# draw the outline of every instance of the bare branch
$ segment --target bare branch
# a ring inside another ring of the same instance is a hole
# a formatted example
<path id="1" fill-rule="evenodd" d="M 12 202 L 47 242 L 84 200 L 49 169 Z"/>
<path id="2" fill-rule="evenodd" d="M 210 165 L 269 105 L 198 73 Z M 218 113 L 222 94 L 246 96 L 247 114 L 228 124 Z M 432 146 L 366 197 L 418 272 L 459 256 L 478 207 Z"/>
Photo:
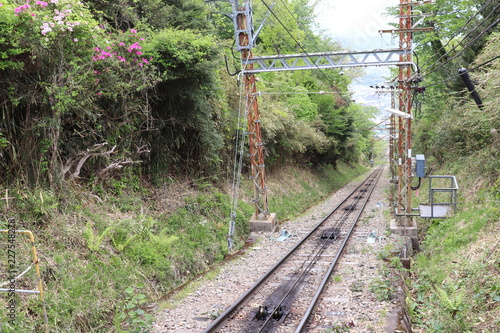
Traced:
<path id="1" fill-rule="evenodd" d="M 129 159 L 128 160 L 116 162 L 109 165 L 105 168 L 98 172 L 97 177 L 95 181 L 96 184 L 104 178 L 111 172 L 114 170 L 123 168 L 123 166 L 134 164 L 142 163 L 142 161 L 133 161 Z"/>
<path id="2" fill-rule="evenodd" d="M 148 149 L 144 149 L 147 148 L 147 145 L 143 145 L 143 146 L 137 148 L 136 154 L 139 155 L 146 153 L 150 153 L 150 150 Z"/>
<path id="3" fill-rule="evenodd" d="M 108 151 L 102 152 L 96 152 L 100 149 L 108 144 L 108 142 L 104 142 L 102 143 L 96 144 L 90 148 L 86 149 L 86 150 L 75 155 L 68 159 L 64 166 L 62 172 L 65 176 L 71 169 L 71 168 L 75 167 L 75 171 L 71 174 L 70 181 L 78 177 L 84 164 L 90 157 L 95 156 L 102 156 L 111 155 L 116 150 L 116 145 L 112 147 L 112 149 Z"/>

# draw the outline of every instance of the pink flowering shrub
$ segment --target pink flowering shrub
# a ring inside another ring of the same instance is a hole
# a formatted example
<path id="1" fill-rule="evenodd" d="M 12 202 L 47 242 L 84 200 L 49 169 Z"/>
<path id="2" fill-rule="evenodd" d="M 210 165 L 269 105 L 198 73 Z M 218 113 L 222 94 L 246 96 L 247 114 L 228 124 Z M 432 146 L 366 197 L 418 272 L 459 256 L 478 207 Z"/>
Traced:
<path id="1" fill-rule="evenodd" d="M 34 152 L 34 158 L 44 167 L 37 179 L 56 179 L 62 175 L 61 164 L 73 151 L 83 151 L 97 142 L 104 141 L 114 142 L 120 146 L 118 154 L 127 154 L 129 141 L 125 142 L 120 138 L 131 138 L 139 134 L 141 124 L 151 124 L 148 102 L 144 97 L 157 80 L 151 60 L 145 49 L 147 36 L 135 29 L 124 32 L 117 31 L 97 21 L 84 3 L 77 0 L 0 0 L 0 96 L 5 110 L 18 122 L 15 126 L 26 130 L 30 146 L 28 150 Z"/>
<path id="2" fill-rule="evenodd" d="M 93 96 L 117 96 L 122 93 L 116 91 L 120 89 L 126 94 L 129 88 L 136 92 L 138 86 L 144 86 L 143 77 L 152 75 L 152 71 L 148 65 L 150 60 L 145 58 L 142 50 L 145 39 L 135 28 L 125 32 L 118 32 L 108 31 L 104 25 L 100 25 L 91 15 L 85 5 L 76 0 L 26 0 L 26 2 L 18 5 L 12 4 L 11 16 L 19 22 L 18 29 L 23 31 L 19 33 L 19 44 L 23 45 L 40 59 L 44 59 L 43 54 L 51 54 L 51 59 L 45 58 L 47 62 L 57 61 L 57 57 L 79 65 L 73 68 L 82 69 L 86 67 L 96 69 L 88 73 L 84 72 L 77 75 L 87 78 L 79 82 L 90 82 L 86 89 L 94 89 Z M 69 67 L 64 70 L 71 73 Z M 149 81 L 154 82 L 150 77 Z M 57 56 L 57 52 L 62 52 Z"/>
<path id="3" fill-rule="evenodd" d="M 97 78 L 94 82 L 99 92 L 98 96 L 107 96 L 114 93 L 108 87 L 120 88 L 124 88 L 129 85 L 145 84 L 145 80 L 149 80 L 149 84 L 156 82 L 152 75 L 152 67 L 148 65 L 151 59 L 144 58 L 141 44 L 144 40 L 136 30 L 130 29 L 129 31 L 116 33 L 112 38 L 106 38 L 102 44 L 104 46 L 94 47 L 94 52 L 91 58 L 93 62 L 94 72 Z"/>

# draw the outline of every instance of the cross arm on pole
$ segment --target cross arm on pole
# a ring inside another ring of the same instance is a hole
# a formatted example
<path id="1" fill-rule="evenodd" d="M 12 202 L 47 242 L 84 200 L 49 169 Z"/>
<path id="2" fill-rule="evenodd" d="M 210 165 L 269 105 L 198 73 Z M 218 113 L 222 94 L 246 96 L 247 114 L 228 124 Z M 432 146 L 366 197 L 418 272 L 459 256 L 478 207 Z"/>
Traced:
<path id="1" fill-rule="evenodd" d="M 400 60 L 400 56 L 411 54 L 411 50 L 399 49 L 380 49 L 382 50 L 362 51 L 324 52 L 318 53 L 279 55 L 255 57 L 248 59 L 247 64 L 242 72 L 245 74 L 253 74 L 265 72 L 286 71 L 320 69 L 346 68 L 353 67 L 393 66 L 414 66 L 413 62 Z"/>

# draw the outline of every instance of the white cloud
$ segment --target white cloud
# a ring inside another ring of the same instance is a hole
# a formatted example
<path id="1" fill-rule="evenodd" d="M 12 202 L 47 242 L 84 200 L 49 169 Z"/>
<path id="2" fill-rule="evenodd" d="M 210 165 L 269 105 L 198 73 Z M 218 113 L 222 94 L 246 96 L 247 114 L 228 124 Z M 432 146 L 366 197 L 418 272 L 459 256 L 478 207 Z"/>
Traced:
<path id="1" fill-rule="evenodd" d="M 379 30 L 390 28 L 388 22 L 396 22 L 397 18 L 389 17 L 384 15 L 387 7 L 398 4 L 399 0 L 321 0 L 318 5 L 317 10 L 317 21 L 321 27 L 332 37 L 343 44 L 343 46 L 357 50 L 368 50 L 391 47 L 391 39 L 390 35 L 380 36 Z"/>
<path id="2" fill-rule="evenodd" d="M 399 4 L 399 0 L 320 0 L 317 9 L 317 21 L 321 28 L 331 37 L 342 44 L 344 48 L 360 51 L 379 49 L 398 48 L 398 39 L 392 40 L 390 33 L 381 35 L 377 31 L 391 28 L 388 22 L 397 22 L 397 18 L 384 15 L 387 7 Z M 368 86 L 382 84 L 389 75 L 389 71 L 387 67 L 365 68 L 366 74 L 349 87 L 354 93 L 353 99 L 358 103 L 376 107 L 382 110 L 390 105 L 390 95 L 376 95 L 374 89 Z"/>

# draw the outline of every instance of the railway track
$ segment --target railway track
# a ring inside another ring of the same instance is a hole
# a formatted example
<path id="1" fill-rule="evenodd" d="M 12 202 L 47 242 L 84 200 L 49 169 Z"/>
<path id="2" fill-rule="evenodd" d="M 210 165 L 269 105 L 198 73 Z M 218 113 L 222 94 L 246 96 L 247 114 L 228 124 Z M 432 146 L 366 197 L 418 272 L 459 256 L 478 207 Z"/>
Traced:
<path id="1" fill-rule="evenodd" d="M 247 332 L 251 333 L 268 332 L 302 332 L 306 330 L 308 321 L 338 262 L 372 192 L 384 168 L 380 167 L 369 176 L 303 238 L 274 266 L 233 304 L 203 331 L 204 333 L 219 332 Z"/>

